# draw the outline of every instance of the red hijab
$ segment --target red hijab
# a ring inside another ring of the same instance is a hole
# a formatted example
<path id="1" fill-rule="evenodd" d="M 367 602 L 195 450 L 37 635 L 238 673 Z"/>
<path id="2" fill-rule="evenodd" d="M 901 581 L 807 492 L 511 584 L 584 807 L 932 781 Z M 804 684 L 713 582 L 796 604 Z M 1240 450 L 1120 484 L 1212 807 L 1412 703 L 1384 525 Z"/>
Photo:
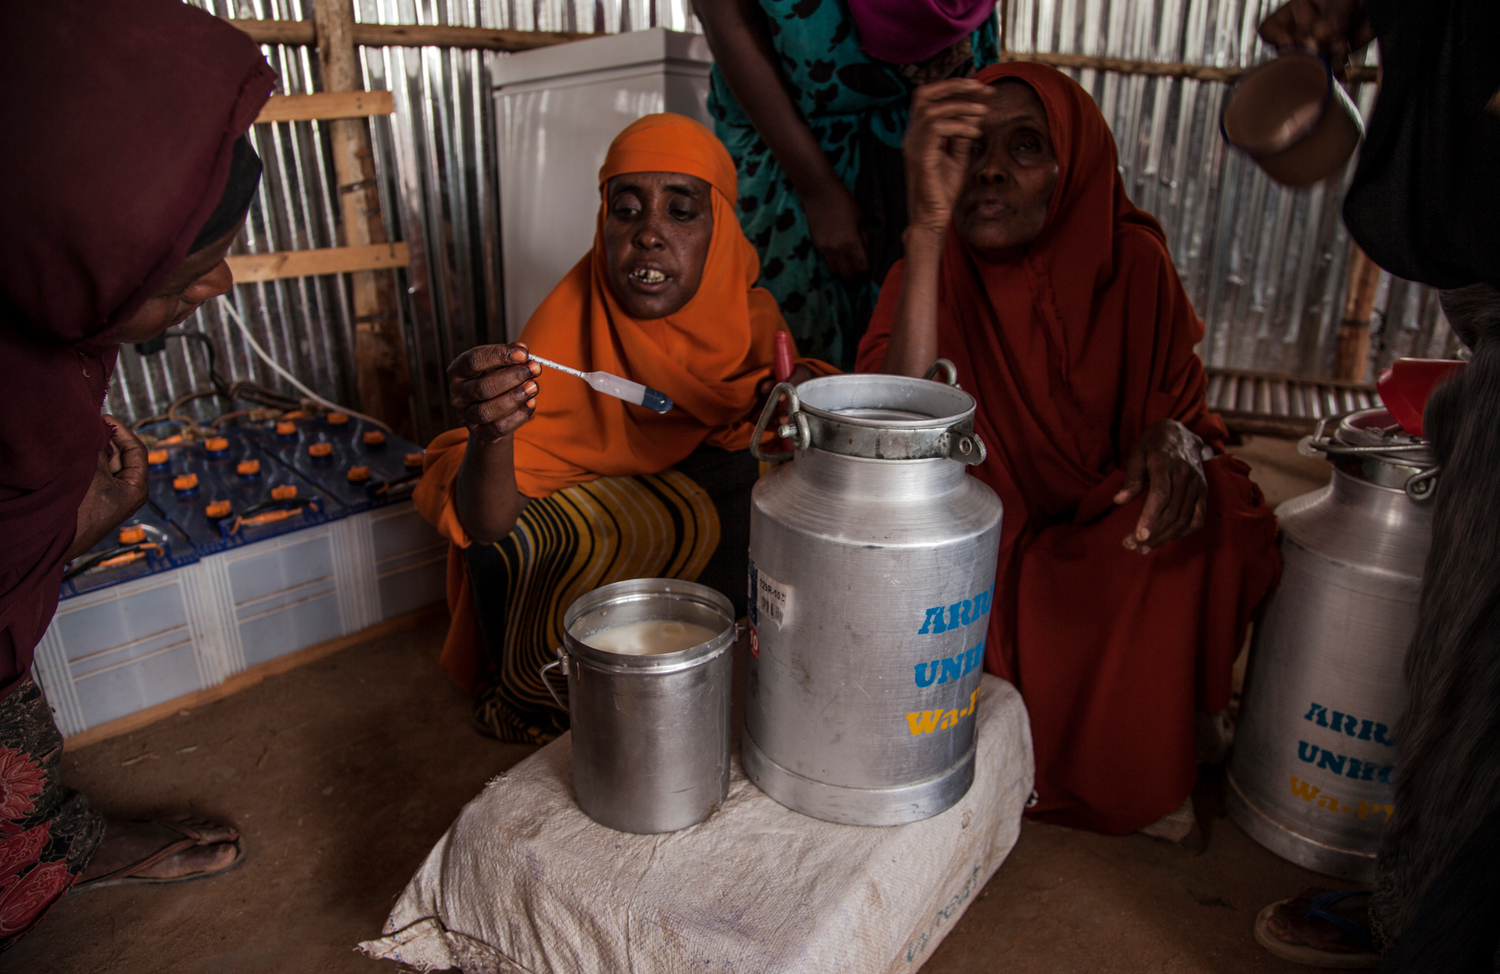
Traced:
<path id="1" fill-rule="evenodd" d="M 1059 173 L 1041 234 L 1014 260 L 998 263 L 973 252 L 950 226 L 941 260 L 938 335 L 940 353 L 955 360 L 962 386 L 975 391 L 980 404 L 976 425 L 991 455 L 975 472 L 998 492 L 1006 508 L 1001 549 L 1009 549 L 1030 522 L 1034 530 L 1060 520 L 1091 520 L 1109 509 L 1123 474 L 1120 468 L 1146 425 L 1175 417 L 1209 442 L 1221 446 L 1226 433 L 1219 418 L 1206 410 L 1204 369 L 1193 348 L 1205 333 L 1173 268 L 1159 223 L 1128 200 L 1118 169 L 1115 144 L 1104 119 L 1087 92 L 1060 71 L 1034 63 L 1006 62 L 982 70 L 976 79 L 990 84 L 1011 77 L 1029 84 L 1045 107 Z M 878 370 L 888 342 L 903 265 L 893 269 L 859 353 L 857 371 Z"/>
<path id="2" fill-rule="evenodd" d="M 63 556 L 74 538 L 78 508 L 109 435 L 99 416 L 118 348 L 110 327 L 131 317 L 186 257 L 190 245 L 218 202 L 228 178 L 233 144 L 249 127 L 272 90 L 275 76 L 256 45 L 241 32 L 178 0 L 48 0 L 0 4 L 0 84 L 8 93 L 0 117 L 8 144 L 0 156 L 0 476 L 0 697 L 8 693 L 29 669 L 34 647 L 50 621 L 58 598 Z"/>
<path id="3" fill-rule="evenodd" d="M 1177 808 L 1190 793 L 1195 776 L 1193 712 L 1222 710 L 1228 703 L 1232 662 L 1251 614 L 1279 575 L 1275 519 L 1239 461 L 1226 454 L 1204 464 L 1209 506 L 1203 529 L 1143 558 L 1120 545 L 1144 507 L 1143 497 L 1115 506 L 1125 463 L 1148 425 L 1175 418 L 1215 447 L 1223 446 L 1225 427 L 1207 408 L 1205 371 L 1193 348 L 1204 334 L 1169 257 L 1159 224 L 1129 202 L 1118 172 L 1115 145 L 1098 108 L 1076 83 L 1048 66 L 1011 62 L 980 71 L 982 82 L 1015 77 L 1031 86 L 1045 108 L 1059 173 L 1041 234 L 1012 259 L 997 262 L 972 252 L 950 228 L 941 258 L 937 316 L 939 354 L 954 359 L 961 383 L 978 398 L 976 423 L 990 454 L 973 472 L 998 492 L 1005 506 L 995 600 L 988 627 L 985 667 L 1015 683 L 1026 701 L 1032 729 L 1039 801 L 1030 813 L 1051 822 L 1119 834 L 1135 830 Z M 858 359 L 861 370 L 880 367 L 900 290 L 900 264 L 891 271 Z"/>

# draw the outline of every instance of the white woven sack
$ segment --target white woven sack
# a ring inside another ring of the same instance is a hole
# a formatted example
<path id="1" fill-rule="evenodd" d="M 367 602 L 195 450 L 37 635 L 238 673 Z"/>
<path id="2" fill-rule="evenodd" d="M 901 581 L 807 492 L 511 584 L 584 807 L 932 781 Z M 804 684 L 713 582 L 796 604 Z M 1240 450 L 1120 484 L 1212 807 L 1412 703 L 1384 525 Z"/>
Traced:
<path id="1" fill-rule="evenodd" d="M 985 674 L 979 704 L 976 773 L 972 789 L 954 808 L 923 822 L 889 828 L 866 828 L 822 823 L 782 807 L 749 782 L 735 760 L 729 796 L 721 810 L 703 824 L 666 835 L 642 836 L 612 831 L 587 818 L 572 800 L 570 738 L 565 735 L 489 783 L 442 837 L 401 895 L 380 938 L 359 945 L 371 957 L 395 960 L 421 971 L 459 969 L 469 974 L 672 974 L 701 970 L 750 974 L 916 972 L 1014 846 L 1034 779 L 1028 715 L 1013 686 Z"/>

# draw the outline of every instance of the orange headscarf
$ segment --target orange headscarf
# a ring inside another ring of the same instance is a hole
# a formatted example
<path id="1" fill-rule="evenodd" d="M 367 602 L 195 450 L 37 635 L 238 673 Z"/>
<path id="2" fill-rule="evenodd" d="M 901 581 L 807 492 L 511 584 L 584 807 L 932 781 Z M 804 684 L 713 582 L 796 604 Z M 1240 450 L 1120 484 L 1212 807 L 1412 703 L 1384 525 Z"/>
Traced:
<path id="1" fill-rule="evenodd" d="M 775 332 L 786 328 L 772 294 L 754 286 L 759 274 L 758 255 L 741 230 L 734 211 L 737 187 L 734 163 L 720 141 L 705 126 L 678 114 L 647 115 L 629 126 L 613 141 L 599 174 L 601 201 L 594 245 L 534 312 L 520 338 L 537 354 L 577 369 L 610 371 L 663 391 L 676 406 L 664 415 L 596 393 L 579 379 L 543 371 L 535 416 L 515 436 L 517 484 L 522 494 L 537 498 L 597 477 L 660 472 L 678 463 L 704 442 L 735 451 L 749 446 L 758 383 L 770 374 Z M 601 196 L 609 179 L 620 174 L 652 171 L 685 173 L 709 182 L 714 228 L 700 286 L 693 298 L 675 314 L 654 321 L 631 318 L 621 307 L 608 284 L 604 232 L 607 206 Z"/>
<path id="2" fill-rule="evenodd" d="M 665 415 L 595 392 L 580 379 L 543 369 L 535 416 L 515 433 L 515 475 L 521 494 L 537 498 L 600 477 L 658 473 L 678 463 L 704 443 L 730 450 L 746 449 L 752 436 L 758 384 L 772 373 L 775 332 L 786 328 L 773 296 L 757 286 L 759 259 L 740 227 L 732 205 L 738 193 L 735 167 L 723 144 L 704 126 L 683 116 L 667 113 L 644 116 L 623 130 L 612 143 L 599 176 L 601 200 L 594 245 L 533 313 L 520 337 L 536 354 L 585 371 L 608 371 L 655 388 L 672 398 L 675 407 Z M 676 172 L 697 176 L 710 184 L 714 227 L 700 286 L 692 299 L 675 314 L 657 321 L 628 317 L 615 298 L 608 281 L 603 226 L 607 209 L 602 192 L 610 177 L 631 172 Z M 423 478 L 413 496 L 418 509 L 451 543 L 447 592 L 452 622 L 442 658 L 442 666 L 462 684 L 471 686 L 479 671 L 478 630 L 460 548 L 470 544 L 452 504 L 452 490 L 467 443 L 466 429 L 443 432 L 427 449 Z M 798 360 L 819 375 L 837 371 L 824 362 Z"/>

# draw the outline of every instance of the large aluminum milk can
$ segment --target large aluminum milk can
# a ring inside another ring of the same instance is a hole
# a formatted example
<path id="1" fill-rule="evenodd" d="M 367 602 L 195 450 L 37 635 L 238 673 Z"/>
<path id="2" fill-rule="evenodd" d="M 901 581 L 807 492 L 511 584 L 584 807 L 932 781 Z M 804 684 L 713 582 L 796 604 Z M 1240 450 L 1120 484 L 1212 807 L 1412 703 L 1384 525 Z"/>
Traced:
<path id="1" fill-rule="evenodd" d="M 634 579 L 603 586 L 575 600 L 564 616 L 564 646 L 558 650 L 559 660 L 542 668 L 545 682 L 548 670 L 561 665 L 568 678 L 574 792 L 580 808 L 596 822 L 619 831 L 647 834 L 674 831 L 705 820 L 723 803 L 729 784 L 733 644 L 737 634 L 730 601 L 720 593 L 699 583 L 670 579 Z M 588 636 L 616 626 L 650 620 L 671 620 L 698 624 L 717 634 L 711 640 L 677 652 L 654 655 L 628 655 L 595 648 L 587 643 Z"/>
<path id="2" fill-rule="evenodd" d="M 884 826 L 916 821 L 938 814 L 960 800 L 973 782 L 977 701 L 997 563 L 1002 508 L 998 496 L 966 468 L 984 460 L 985 448 L 973 429 L 975 399 L 950 383 L 887 375 L 837 375 L 777 387 L 788 395 L 790 411 L 780 433 L 793 441 L 796 457 L 763 477 L 753 491 L 750 551 L 751 656 L 742 762 L 749 778 L 779 803 L 805 814 L 837 823 Z M 764 430 L 777 398 L 774 393 L 759 426 Z"/>
<path id="3" fill-rule="evenodd" d="M 1430 501 L 1437 473 L 1426 442 L 1403 433 L 1385 409 L 1369 409 L 1344 416 L 1331 437 L 1320 432 L 1303 442 L 1303 449 L 1325 453 L 1335 466 L 1330 485 L 1278 506 L 1285 573 L 1255 631 L 1240 720 L 1228 766 L 1226 796 L 1229 814 L 1248 835 L 1279 856 L 1318 872 L 1373 883 L 1381 831 L 1393 813 L 1393 776 L 1397 761 L 1393 730 L 1406 702 L 1402 663 L 1416 624 L 1423 566 L 1430 544 Z"/>

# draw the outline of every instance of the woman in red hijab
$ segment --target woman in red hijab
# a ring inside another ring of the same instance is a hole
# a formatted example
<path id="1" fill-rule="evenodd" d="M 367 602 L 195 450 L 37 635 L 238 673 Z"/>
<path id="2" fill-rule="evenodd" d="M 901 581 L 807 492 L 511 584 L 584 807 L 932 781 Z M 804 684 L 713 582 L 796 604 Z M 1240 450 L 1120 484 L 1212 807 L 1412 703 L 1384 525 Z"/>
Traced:
<path id="1" fill-rule="evenodd" d="M 772 370 L 776 332 L 786 327 L 772 295 L 756 285 L 760 260 L 735 219 L 736 173 L 725 147 L 705 127 L 680 114 L 645 115 L 613 141 L 599 175 L 600 208 L 594 246 L 534 312 L 517 344 L 475 347 L 448 369 L 453 401 L 467 427 L 446 432 L 431 444 L 415 503 L 450 541 L 449 591 L 453 620 L 442 661 L 446 670 L 476 694 L 475 724 L 486 733 L 517 742 L 542 743 L 566 728 L 566 713 L 556 707 L 538 672 L 561 640 L 561 617 L 575 597 L 603 584 L 632 577 L 694 578 L 742 602 L 747 568 L 749 491 L 759 471 L 747 451 L 758 405 Z M 577 378 L 556 373 L 539 392 L 543 366 L 528 359 L 529 351 L 578 370 L 610 372 L 661 391 L 675 404 L 665 415 L 598 393 Z M 793 381 L 833 370 L 807 360 L 794 372 Z"/>
<path id="2" fill-rule="evenodd" d="M 1181 839 L 1191 827 L 1189 796 L 1195 780 L 1194 711 L 1216 713 L 1228 705 L 1232 662 L 1253 612 L 1280 575 L 1275 519 L 1240 461 L 1222 452 L 1226 428 L 1206 407 L 1204 369 L 1193 348 L 1203 335 L 1154 219 L 1130 204 L 1119 176 L 1115 144 L 1095 103 L 1074 81 L 1048 66 L 1010 62 L 917 91 L 906 148 L 911 216 L 905 259 L 891 270 L 860 353 L 859 369 L 920 376 L 939 355 L 956 362 L 961 384 L 975 394 L 989 459 L 975 470 L 1005 504 L 996 601 L 988 639 L 986 668 L 1017 684 L 1031 715 L 1039 801 L 1030 814 L 1056 823 L 1119 835 L 1163 821 L 1153 832 Z"/>
<path id="3" fill-rule="evenodd" d="M 271 92 L 275 77 L 253 41 L 205 12 L 172 0 L 48 0 L 44 3 L 0 3 L 0 81 L 7 146 L 0 156 L 0 406 L 0 950 L 6 949 L 71 888 L 180 881 L 220 871 L 239 859 L 237 832 L 194 819 L 107 821 L 61 781 L 62 741 L 40 689 L 30 676 L 34 648 L 54 615 L 64 563 L 93 546 L 145 502 L 145 448 L 122 423 L 99 414 L 121 342 L 144 342 L 177 323 L 233 283 L 224 259 L 258 184 L 261 164 L 243 136 Z"/>

